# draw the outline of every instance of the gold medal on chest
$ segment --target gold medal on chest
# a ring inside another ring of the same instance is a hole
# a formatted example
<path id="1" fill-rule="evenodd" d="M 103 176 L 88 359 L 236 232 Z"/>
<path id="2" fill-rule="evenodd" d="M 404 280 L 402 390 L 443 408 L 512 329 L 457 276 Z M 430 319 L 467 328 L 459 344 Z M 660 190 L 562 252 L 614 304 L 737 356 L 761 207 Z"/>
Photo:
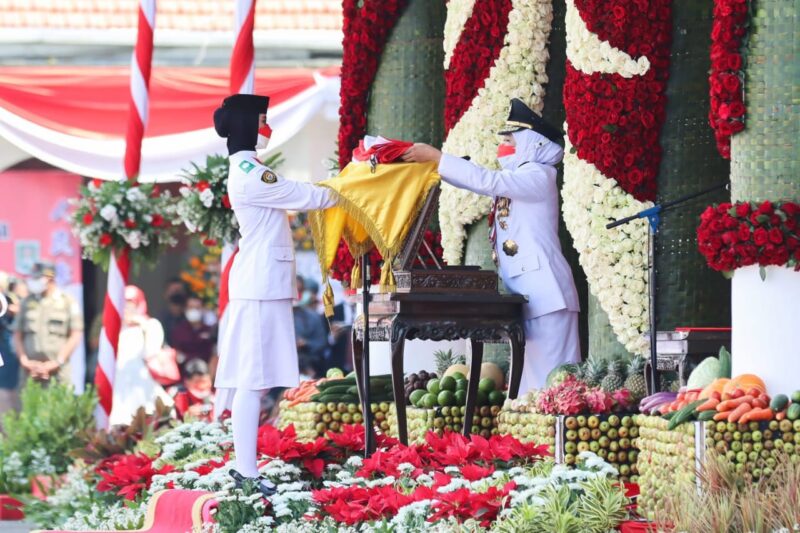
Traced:
<path id="1" fill-rule="evenodd" d="M 504 241 L 502 247 L 504 253 L 508 256 L 515 256 L 518 252 L 518 246 L 516 242 L 510 239 Z"/>

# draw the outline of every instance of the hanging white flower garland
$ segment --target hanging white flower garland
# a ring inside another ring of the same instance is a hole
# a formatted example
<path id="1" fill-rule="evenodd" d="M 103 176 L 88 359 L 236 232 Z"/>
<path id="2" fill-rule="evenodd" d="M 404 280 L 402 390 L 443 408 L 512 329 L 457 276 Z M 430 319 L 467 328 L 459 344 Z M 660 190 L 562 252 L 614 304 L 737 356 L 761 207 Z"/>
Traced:
<path id="1" fill-rule="evenodd" d="M 553 17 L 552 0 L 513 0 L 504 45 L 483 88 L 479 90 L 470 107 L 451 130 L 443 146 L 443 152 L 460 156 L 469 155 L 472 162 L 485 167 L 496 168 L 496 151 L 499 141 L 497 133 L 507 117 L 510 98 L 517 97 L 526 102 L 534 111 L 541 112 L 545 90 L 543 85 L 547 82 L 546 68 L 549 57 L 547 46 Z M 466 226 L 488 214 L 493 199 L 443 184 L 440 201 L 439 216 L 445 260 L 450 264 L 459 264 L 463 256 L 463 245 L 466 238 Z M 464 25 L 471 14 L 475 0 L 450 0 L 444 38 L 447 66 Z"/>
<path id="2" fill-rule="evenodd" d="M 610 220 L 632 215 L 654 204 L 650 202 L 640 202 L 620 187 L 615 180 L 604 175 L 593 164 L 578 158 L 567 139 L 564 159 L 563 214 L 566 225 L 574 241 L 574 246 L 580 255 L 580 263 L 587 276 L 590 290 L 608 316 L 611 327 L 618 339 L 632 354 L 647 354 L 649 347 L 648 339 L 642 334 L 649 329 L 647 258 L 647 222 L 642 219 L 611 230 L 604 228 Z M 596 72 L 615 73 L 627 78 L 645 74 L 649 68 L 649 62 L 645 57 L 635 61 L 623 52 L 602 41 L 588 30 L 572 0 L 567 0 L 566 26 L 567 44 L 567 57 L 575 68 L 587 74 Z"/>

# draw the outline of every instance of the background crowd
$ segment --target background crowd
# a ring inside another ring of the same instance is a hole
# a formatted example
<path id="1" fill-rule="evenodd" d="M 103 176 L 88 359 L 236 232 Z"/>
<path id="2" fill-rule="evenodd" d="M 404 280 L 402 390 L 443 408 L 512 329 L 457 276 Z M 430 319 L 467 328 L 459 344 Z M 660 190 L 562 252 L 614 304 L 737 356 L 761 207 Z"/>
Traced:
<path id="1" fill-rule="evenodd" d="M 148 296 L 138 287 L 130 285 L 125 288 L 125 304 L 117 357 L 113 405 L 111 424 L 127 424 L 140 406 L 153 410 L 157 400 L 175 407 L 175 414 L 180 417 L 210 418 L 213 411 L 214 391 L 212 386 L 218 360 L 217 345 L 218 324 L 216 311 L 181 278 L 171 278 L 165 283 L 162 295 L 154 296 L 163 298 L 163 313 L 152 317 L 148 310 Z M 0 352 L 4 363 L 0 370 L 0 415 L 11 409 L 19 409 L 19 393 L 29 379 L 44 383 L 54 382 L 73 383 L 70 360 L 78 345 L 85 340 L 87 348 L 85 383 L 92 384 L 101 337 L 102 310 L 90 321 L 85 320 L 79 303 L 56 285 L 54 267 L 47 263 L 37 263 L 28 277 L 20 278 L 0 271 L 0 291 L 8 301 L 8 310 L 0 319 Z M 337 304 L 333 319 L 325 320 L 318 281 L 297 276 L 297 293 L 293 310 L 301 379 L 320 377 L 331 367 L 347 368 L 350 364 L 348 353 L 354 307 L 346 299 Z M 274 390 L 265 399 L 265 412 L 273 412 L 282 391 Z"/>

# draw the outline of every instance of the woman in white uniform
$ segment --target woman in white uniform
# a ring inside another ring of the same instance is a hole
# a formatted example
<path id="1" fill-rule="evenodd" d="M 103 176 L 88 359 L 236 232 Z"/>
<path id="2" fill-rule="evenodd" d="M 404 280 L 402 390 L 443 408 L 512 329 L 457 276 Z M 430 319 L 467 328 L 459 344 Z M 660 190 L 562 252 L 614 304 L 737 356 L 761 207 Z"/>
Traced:
<path id="1" fill-rule="evenodd" d="M 498 149 L 498 160 L 503 170 L 488 170 L 461 158 L 445 154 L 427 144 L 416 144 L 403 155 L 406 161 L 439 161 L 438 171 L 443 180 L 455 186 L 495 198 L 490 220 L 493 253 L 504 283 L 509 291 L 527 296 L 528 301 L 524 308 L 524 326 L 526 338 L 525 360 L 520 387 L 520 395 L 534 388 L 544 387 L 548 372 L 560 364 L 580 362 L 578 327 L 579 302 L 571 271 L 562 253 L 558 236 L 559 205 L 555 166 L 563 158 L 562 135 L 532 111 L 520 99 L 513 99 L 506 126 L 500 134 L 504 138 Z"/>
<path id="2" fill-rule="evenodd" d="M 310 184 L 287 180 L 277 175 L 256 158 L 256 150 L 265 150 L 271 131 L 265 122 L 269 97 L 243 94 L 227 97 L 214 114 L 215 129 L 220 136 L 227 138 L 230 165 L 227 187 L 230 201 L 238 222 L 241 237 L 229 278 L 228 324 L 222 333 L 219 345 L 220 358 L 215 383 L 216 388 L 235 389 L 232 407 L 232 424 L 237 469 L 230 472 L 239 485 L 247 478 L 256 480 L 260 491 L 267 496 L 275 492 L 275 486 L 259 477 L 256 459 L 256 442 L 262 396 L 272 387 L 293 387 L 298 385 L 299 373 L 291 303 L 296 295 L 293 241 L 286 210 L 310 210 L 334 206 L 329 190 Z"/>

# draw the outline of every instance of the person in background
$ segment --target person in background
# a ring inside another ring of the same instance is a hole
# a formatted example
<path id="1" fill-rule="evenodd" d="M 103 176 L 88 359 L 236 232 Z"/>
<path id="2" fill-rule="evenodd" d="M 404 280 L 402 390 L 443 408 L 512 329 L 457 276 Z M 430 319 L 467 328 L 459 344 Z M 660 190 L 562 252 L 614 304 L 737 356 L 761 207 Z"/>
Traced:
<path id="1" fill-rule="evenodd" d="M 328 336 L 326 322 L 323 316 L 316 311 L 312 301 L 311 284 L 310 280 L 305 280 L 304 285 L 305 289 L 301 294 L 300 299 L 294 302 L 293 313 L 295 333 L 300 369 L 302 374 L 312 378 L 322 376 L 325 364 L 325 355 L 328 348 Z"/>
<path id="2" fill-rule="evenodd" d="M 28 282 L 29 296 L 22 300 L 14 325 L 14 344 L 20 365 L 27 375 L 38 381 L 45 382 L 55 379 L 62 383 L 71 384 L 70 359 L 83 334 L 83 318 L 79 305 L 72 297 L 58 289 L 55 280 L 55 267 L 50 263 L 39 262 L 35 264 Z"/>
<path id="3" fill-rule="evenodd" d="M 17 282 L 4 272 L 0 272 L 0 298 L 5 298 L 6 307 L 4 314 L 0 303 L 0 355 L 4 364 L 0 369 L 0 421 L 5 413 L 10 410 L 20 410 L 18 389 L 19 379 L 19 363 L 12 345 L 12 325 L 19 308 L 19 303 L 16 296 L 13 292 L 13 285 Z"/>
<path id="4" fill-rule="evenodd" d="M 185 364 L 182 379 L 182 384 L 174 389 L 173 396 L 177 413 L 180 418 L 190 417 L 209 421 L 213 410 L 212 378 L 209 372 L 209 366 L 205 361 L 198 359 L 191 359 Z"/>
<path id="5" fill-rule="evenodd" d="M 188 292 L 185 284 L 180 278 L 174 277 L 169 280 L 165 288 L 164 295 L 166 303 L 166 308 L 160 316 L 160 322 L 164 330 L 165 340 L 168 345 L 172 345 L 172 334 L 178 323 L 185 321 L 185 314 Z"/>
<path id="6" fill-rule="evenodd" d="M 205 312 L 202 299 L 195 295 L 190 295 L 186 301 L 185 320 L 177 323 L 173 332 L 171 345 L 178 353 L 178 361 L 183 376 L 186 362 L 196 359 L 201 360 L 212 367 L 216 366 L 215 360 L 216 338 L 214 328 L 206 324 L 204 320 Z"/>
<path id="7" fill-rule="evenodd" d="M 115 374 L 112 409 L 109 420 L 111 425 L 122 425 L 129 424 L 133 416 L 140 407 L 144 407 L 149 412 L 153 412 L 156 399 L 160 399 L 167 405 L 172 405 L 172 399 L 152 376 L 144 359 L 157 355 L 164 345 L 164 331 L 159 321 L 149 316 L 144 294 L 138 287 L 130 285 L 125 288 L 125 301 L 122 330 L 120 332 Z"/>

